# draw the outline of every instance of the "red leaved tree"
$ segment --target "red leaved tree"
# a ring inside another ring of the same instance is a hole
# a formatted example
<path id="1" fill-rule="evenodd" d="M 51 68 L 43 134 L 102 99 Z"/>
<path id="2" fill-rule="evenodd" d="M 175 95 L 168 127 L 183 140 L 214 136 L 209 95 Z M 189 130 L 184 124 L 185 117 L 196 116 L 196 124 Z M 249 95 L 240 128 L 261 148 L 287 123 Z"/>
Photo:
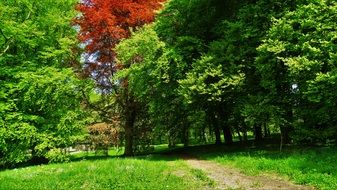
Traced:
<path id="1" fill-rule="evenodd" d="M 115 56 L 114 48 L 121 40 L 130 36 L 132 31 L 145 24 L 153 21 L 157 10 L 162 7 L 162 3 L 166 0 L 83 0 L 77 5 L 76 9 L 81 13 L 74 21 L 75 25 L 79 26 L 79 39 L 85 46 L 86 57 L 85 62 L 85 74 L 94 78 L 101 89 L 105 92 L 112 90 L 113 84 L 111 80 L 112 75 L 119 69 L 117 64 L 115 62 Z M 118 96 L 123 96 L 121 101 L 123 109 L 121 114 L 125 121 L 124 123 L 125 135 L 125 155 L 129 156 L 133 154 L 133 127 L 136 116 L 136 103 L 128 91 L 127 86 L 127 82 L 125 79 L 124 84 L 125 90 Z"/>

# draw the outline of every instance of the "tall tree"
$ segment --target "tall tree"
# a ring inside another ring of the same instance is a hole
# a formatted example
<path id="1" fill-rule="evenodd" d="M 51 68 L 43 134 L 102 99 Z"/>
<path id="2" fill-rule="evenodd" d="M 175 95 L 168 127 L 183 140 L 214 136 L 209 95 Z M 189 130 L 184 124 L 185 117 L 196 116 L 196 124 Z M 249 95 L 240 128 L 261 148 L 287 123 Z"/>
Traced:
<path id="1" fill-rule="evenodd" d="M 286 139 L 286 135 L 290 128 L 295 135 L 295 140 L 304 140 L 307 142 L 325 141 L 327 139 L 335 139 L 335 135 L 337 130 L 336 123 L 336 105 L 337 101 L 335 93 L 336 69 L 336 25 L 337 21 L 336 16 L 337 3 L 333 1 L 310 1 L 310 3 L 298 4 L 297 8 L 293 11 L 288 12 L 280 18 L 274 20 L 272 27 L 268 31 L 264 43 L 258 48 L 259 52 L 257 65 L 262 77 L 262 86 L 269 90 L 269 96 L 273 97 L 274 101 L 274 106 L 280 110 L 280 115 L 284 121 L 283 131 Z"/>
<path id="2" fill-rule="evenodd" d="M 240 3 L 232 1 L 222 1 L 216 0 L 214 1 L 200 0 L 191 1 L 187 0 L 172 0 L 167 6 L 160 16 L 155 26 L 157 32 L 162 41 L 166 43 L 175 52 L 176 56 L 180 58 L 178 67 L 174 63 L 167 66 L 173 70 L 179 68 L 184 70 L 177 72 L 182 74 L 176 79 L 180 82 L 174 86 L 166 86 L 176 93 L 178 98 L 181 102 L 180 104 L 185 106 L 190 112 L 207 112 L 208 121 L 211 121 L 217 138 L 217 143 L 220 143 L 220 131 L 221 127 L 220 116 L 223 117 L 224 113 L 223 105 L 216 101 L 209 103 L 212 95 L 205 97 L 218 90 L 221 91 L 221 84 L 217 85 L 218 89 L 212 89 L 212 81 L 208 81 L 208 84 L 204 84 L 204 92 L 200 89 L 191 89 L 196 86 L 202 88 L 203 78 L 206 78 L 208 74 L 213 75 L 218 75 L 221 70 L 221 66 L 212 59 L 211 55 L 203 56 L 208 52 L 211 42 L 218 37 L 215 31 L 217 25 L 224 19 L 230 18 Z M 198 72 L 204 72 L 208 68 L 208 73 L 198 75 Z M 203 17 L 199 17 L 201 13 L 206 13 Z M 200 76 L 200 80 L 195 79 Z M 211 87 L 206 90 L 207 86 Z M 209 94 L 201 94 L 205 92 Z M 188 118 L 193 118 L 193 116 Z"/>
<path id="3" fill-rule="evenodd" d="M 166 133 L 169 140 L 169 145 L 174 145 L 177 137 L 182 133 L 187 135 L 188 125 L 189 125 L 188 118 L 189 112 L 183 104 L 183 99 L 176 91 L 179 85 L 178 80 L 185 76 L 184 71 L 187 65 L 181 62 L 181 57 L 172 49 L 166 47 L 165 43 L 160 41 L 154 29 L 153 25 L 149 25 L 136 32 L 128 39 L 121 42 L 117 47 L 118 59 L 121 63 L 131 65 L 131 66 L 118 72 L 118 77 L 128 77 L 129 81 L 129 87 L 135 98 L 144 104 L 152 122 L 161 133 Z M 182 140 L 187 147 L 188 144 L 188 140 L 187 136 L 182 135 Z"/>
<path id="4" fill-rule="evenodd" d="M 85 0 L 77 5 L 77 9 L 82 13 L 74 21 L 79 27 L 79 38 L 81 42 L 85 44 L 85 51 L 88 55 L 86 61 L 86 73 L 94 77 L 99 84 L 104 87 L 104 90 L 110 92 L 114 85 L 111 79 L 112 75 L 118 70 L 120 65 L 116 64 L 115 52 L 114 47 L 123 39 L 129 37 L 132 31 L 145 24 L 153 21 L 155 16 L 155 11 L 161 7 L 163 0 Z M 123 79 L 119 85 L 115 85 L 118 89 L 116 97 L 121 109 L 120 114 L 124 121 L 125 139 L 125 155 L 129 156 L 133 154 L 133 139 L 134 133 L 133 129 L 136 118 L 137 110 L 140 107 L 128 89 L 128 84 L 127 79 Z"/>
<path id="5" fill-rule="evenodd" d="M 76 0 L 61 0 L 56 2 L 40 0 L 24 1 L 9 0 L 0 2 L 0 110 L 0 165 L 15 164 L 33 158 L 50 156 L 49 152 L 53 149 L 69 146 L 81 132 L 83 125 L 81 118 L 82 113 L 80 105 L 83 99 L 81 95 L 85 81 L 80 81 L 69 67 L 72 63 L 76 63 L 78 55 L 74 54 L 74 49 L 77 45 L 76 32 L 70 25 L 72 19 L 77 13 L 73 10 Z M 31 155 L 26 153 L 30 151 Z"/>
<path id="6" fill-rule="evenodd" d="M 74 23 L 80 27 L 78 35 L 79 40 L 85 45 L 85 50 L 86 54 L 85 58 L 86 65 L 85 69 L 87 75 L 90 75 L 96 79 L 103 89 L 110 91 L 113 85 L 111 81 L 111 77 L 118 68 L 115 62 L 115 53 L 114 48 L 121 40 L 130 36 L 132 30 L 136 30 L 139 27 L 154 20 L 155 10 L 161 7 L 161 2 L 164 0 L 139 0 L 135 1 L 129 0 L 84 0 L 75 7 L 81 14 L 74 19 Z"/>
<path id="7" fill-rule="evenodd" d="M 216 28 L 218 39 L 213 43 L 215 48 L 210 49 L 218 60 L 224 67 L 233 66 L 244 75 L 243 85 L 240 91 L 231 92 L 232 96 L 235 97 L 232 106 L 236 110 L 240 110 L 241 114 L 234 114 L 234 120 L 240 121 L 241 125 L 246 126 L 243 128 L 238 126 L 235 128 L 241 128 L 245 134 L 248 129 L 253 129 L 257 141 L 261 140 L 262 134 L 261 126 L 265 126 L 270 120 L 273 114 L 271 106 L 267 103 L 274 100 L 267 96 L 267 92 L 260 84 L 260 74 L 257 72 L 255 59 L 258 54 L 257 48 L 266 34 L 272 23 L 271 18 L 279 18 L 288 10 L 293 10 L 298 2 L 279 0 L 259 0 L 257 1 L 243 1 L 238 10 L 234 13 L 232 18 L 225 18 Z M 250 19 L 253 14 L 255 19 Z M 227 106 L 227 110 L 231 108 Z"/>

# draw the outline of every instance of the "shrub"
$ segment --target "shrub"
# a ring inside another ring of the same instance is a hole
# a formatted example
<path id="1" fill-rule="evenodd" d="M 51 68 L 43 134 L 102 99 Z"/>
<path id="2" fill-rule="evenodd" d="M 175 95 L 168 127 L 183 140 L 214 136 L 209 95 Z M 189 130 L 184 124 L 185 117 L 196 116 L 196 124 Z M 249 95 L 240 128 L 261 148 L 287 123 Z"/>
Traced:
<path id="1" fill-rule="evenodd" d="M 69 160 L 69 158 L 65 151 L 61 151 L 63 150 L 59 148 L 54 148 L 56 149 L 51 149 L 46 155 L 46 157 L 49 161 L 49 163 L 55 163 L 64 162 L 68 162 Z"/>
<path id="2" fill-rule="evenodd" d="M 108 155 L 108 151 L 111 146 L 118 147 L 120 143 L 120 132 L 121 132 L 120 128 L 116 125 L 118 123 L 112 124 L 102 123 L 98 123 L 88 127 L 89 133 L 89 138 L 90 144 L 92 149 L 96 151 L 96 153 L 100 151 L 103 151 L 106 156 Z"/>

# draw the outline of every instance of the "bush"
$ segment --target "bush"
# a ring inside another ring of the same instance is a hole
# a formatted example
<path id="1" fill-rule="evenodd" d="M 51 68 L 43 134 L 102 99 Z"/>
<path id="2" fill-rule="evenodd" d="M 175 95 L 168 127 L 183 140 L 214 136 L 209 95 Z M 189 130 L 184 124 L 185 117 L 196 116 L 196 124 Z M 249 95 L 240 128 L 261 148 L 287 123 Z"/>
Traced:
<path id="1" fill-rule="evenodd" d="M 89 139 L 91 147 L 97 154 L 99 151 L 103 151 L 106 156 L 108 155 L 108 151 L 111 146 L 114 146 L 118 148 L 118 147 L 120 143 L 120 132 L 121 132 L 120 128 L 115 125 L 104 123 L 98 123 L 88 127 L 89 133 Z"/>
<path id="2" fill-rule="evenodd" d="M 56 149 L 51 149 L 46 155 L 46 157 L 49 161 L 49 163 L 55 163 L 64 162 L 68 162 L 69 160 L 69 158 L 65 151 L 61 151 L 63 150 L 59 148 L 54 148 Z"/>

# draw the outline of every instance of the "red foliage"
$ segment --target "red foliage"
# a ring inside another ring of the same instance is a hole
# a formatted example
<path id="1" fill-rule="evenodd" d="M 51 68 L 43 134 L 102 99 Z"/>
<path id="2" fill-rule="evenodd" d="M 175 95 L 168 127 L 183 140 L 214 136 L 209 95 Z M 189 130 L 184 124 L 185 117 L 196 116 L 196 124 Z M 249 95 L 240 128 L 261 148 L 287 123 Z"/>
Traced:
<path id="1" fill-rule="evenodd" d="M 119 43 L 121 39 L 129 37 L 131 33 L 131 30 L 135 30 L 138 27 L 150 22 L 154 21 L 155 11 L 162 7 L 162 3 L 166 0 L 83 0 L 77 5 L 76 9 L 82 14 L 73 21 L 80 26 L 79 36 L 79 40 L 87 45 L 86 48 L 86 52 L 90 54 L 98 53 L 97 60 L 102 63 L 114 63 L 115 55 L 113 48 Z"/>
<path id="2" fill-rule="evenodd" d="M 106 155 L 108 155 L 108 151 L 111 146 L 113 146 L 116 148 L 118 148 L 121 142 L 120 141 L 120 135 L 121 131 L 119 118 L 115 118 L 113 123 L 111 124 L 103 123 L 99 123 L 89 126 L 88 129 L 90 135 L 89 137 L 89 141 L 92 149 L 96 151 L 96 153 L 100 150 L 104 151 Z"/>

